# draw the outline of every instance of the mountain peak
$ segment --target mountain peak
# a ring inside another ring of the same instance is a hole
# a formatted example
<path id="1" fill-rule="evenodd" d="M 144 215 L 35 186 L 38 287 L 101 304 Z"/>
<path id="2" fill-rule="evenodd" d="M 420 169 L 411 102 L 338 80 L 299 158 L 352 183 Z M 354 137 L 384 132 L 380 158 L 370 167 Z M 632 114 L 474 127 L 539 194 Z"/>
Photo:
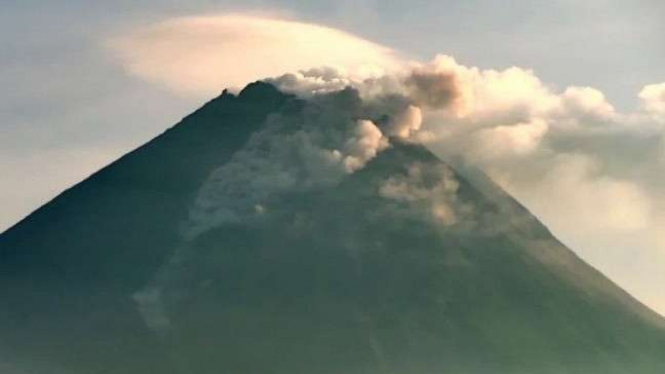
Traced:
<path id="1" fill-rule="evenodd" d="M 241 90 L 238 96 L 239 98 L 247 101 L 260 102 L 264 103 L 267 101 L 281 100 L 284 96 L 284 94 L 278 90 L 275 86 L 269 83 L 262 81 L 257 81 L 247 85 L 246 87 Z"/>

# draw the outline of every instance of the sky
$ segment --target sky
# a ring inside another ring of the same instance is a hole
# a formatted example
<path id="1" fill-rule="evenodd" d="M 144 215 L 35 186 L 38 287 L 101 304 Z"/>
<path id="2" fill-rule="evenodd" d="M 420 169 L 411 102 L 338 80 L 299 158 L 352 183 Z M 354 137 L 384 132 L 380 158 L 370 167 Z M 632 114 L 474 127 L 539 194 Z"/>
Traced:
<path id="1" fill-rule="evenodd" d="M 473 97 L 455 113 L 425 112 L 424 130 L 432 149 L 442 155 L 460 144 L 478 152 L 467 152 L 468 157 L 529 208 L 562 240 L 580 255 L 648 305 L 665 315 L 665 246 L 659 228 L 665 221 L 665 198 L 663 128 L 665 100 L 659 84 L 665 82 L 664 3 L 656 0 L 520 1 L 301 1 L 286 0 L 266 1 L 180 1 L 28 1 L 4 2 L 0 19 L 0 161 L 0 230 L 6 229 L 69 186 L 165 130 L 227 86 L 239 86 L 246 80 L 327 64 L 346 67 L 345 80 L 378 73 L 359 66 L 359 61 L 371 60 L 392 75 L 413 61 L 424 76 L 451 75 L 464 82 L 464 92 Z M 279 45 L 280 59 L 256 64 L 267 45 Z M 272 32 L 266 18 L 290 21 L 292 32 Z M 244 27 L 256 33 L 239 32 L 227 16 L 241 14 Z M 330 47 L 304 57 L 302 48 L 315 44 Z M 229 74 L 201 67 L 220 67 Z M 453 125 L 443 128 L 435 125 L 442 121 Z"/>

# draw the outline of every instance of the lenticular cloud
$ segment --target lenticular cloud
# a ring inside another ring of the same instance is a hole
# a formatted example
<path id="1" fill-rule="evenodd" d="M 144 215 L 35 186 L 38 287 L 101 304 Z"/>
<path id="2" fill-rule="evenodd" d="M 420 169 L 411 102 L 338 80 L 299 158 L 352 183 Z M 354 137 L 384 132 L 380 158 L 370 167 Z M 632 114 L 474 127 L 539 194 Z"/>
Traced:
<path id="1" fill-rule="evenodd" d="M 232 14 L 231 15 L 186 17 L 171 19 L 146 27 L 140 28 L 111 40 L 108 44 L 114 55 L 129 73 L 164 86 L 176 92 L 203 97 L 216 95 L 224 88 L 240 88 L 253 81 L 268 77 L 315 67 L 327 66 L 345 70 L 346 74 L 355 77 L 365 77 L 384 74 L 388 70 L 396 69 L 400 63 L 396 53 L 389 48 L 370 42 L 338 30 L 316 25 L 278 19 Z"/>

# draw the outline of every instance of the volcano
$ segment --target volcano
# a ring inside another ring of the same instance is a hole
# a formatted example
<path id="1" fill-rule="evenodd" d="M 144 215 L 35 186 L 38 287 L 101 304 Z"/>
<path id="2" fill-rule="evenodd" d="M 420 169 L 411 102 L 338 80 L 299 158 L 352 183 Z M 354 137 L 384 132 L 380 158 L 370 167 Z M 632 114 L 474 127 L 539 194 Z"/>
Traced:
<path id="1" fill-rule="evenodd" d="M 371 125 L 358 119 L 369 117 L 380 127 L 391 119 L 367 110 L 353 88 L 306 99 L 282 92 L 270 84 L 257 81 L 237 94 L 223 93 L 167 131 L 56 197 L 0 236 L 0 366 L 4 373 L 92 373 L 367 374 L 640 373 L 665 374 L 665 322 L 566 248 L 535 217 L 480 172 L 460 162 L 444 162 L 419 143 L 397 137 L 377 137 Z M 376 153 L 348 151 L 372 143 Z"/>

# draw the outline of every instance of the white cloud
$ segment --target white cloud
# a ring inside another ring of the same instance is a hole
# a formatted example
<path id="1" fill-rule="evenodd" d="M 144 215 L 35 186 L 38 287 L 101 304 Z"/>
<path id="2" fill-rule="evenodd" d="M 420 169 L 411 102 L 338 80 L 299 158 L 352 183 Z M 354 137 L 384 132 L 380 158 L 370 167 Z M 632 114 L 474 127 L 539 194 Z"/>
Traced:
<path id="1" fill-rule="evenodd" d="M 532 71 L 514 67 L 500 71 L 491 69 L 483 70 L 476 67 L 469 67 L 459 64 L 452 56 L 438 55 L 433 61 L 418 68 L 421 74 L 428 72 L 435 75 L 450 75 L 456 83 L 459 96 L 456 100 L 455 114 L 459 117 L 468 118 L 478 121 L 489 118 L 514 117 L 544 113 L 554 107 L 557 103 L 557 98 L 550 91 L 535 75 Z"/>
<path id="2" fill-rule="evenodd" d="M 559 154 L 553 158 L 544 174 L 531 179 L 536 183 L 526 183 L 522 185 L 511 185 L 509 181 L 505 186 L 508 190 L 512 190 L 522 201 L 544 217 L 556 232 L 563 232 L 581 237 L 588 236 L 603 236 L 620 233 L 641 231 L 651 224 L 651 208 L 652 204 L 648 195 L 637 183 L 610 177 L 599 172 L 599 164 L 588 156 L 577 154 Z"/>
<path id="3" fill-rule="evenodd" d="M 235 14 L 216 16 L 199 16 L 170 19 L 150 26 L 137 29 L 109 42 L 114 54 L 129 72 L 144 79 L 164 85 L 178 92 L 203 96 L 212 96 L 229 87 L 241 87 L 250 82 L 268 77 L 326 66 L 342 70 L 350 76 L 366 77 L 380 75 L 398 66 L 399 62 L 393 50 L 332 28 L 300 22 Z"/>
<path id="4" fill-rule="evenodd" d="M 607 102 L 604 94 L 600 91 L 591 87 L 568 87 L 561 96 L 562 101 L 562 105 L 567 112 L 572 112 L 579 115 L 587 115 L 599 118 L 608 118 L 615 114 L 615 111 L 612 105 Z"/>
<path id="5" fill-rule="evenodd" d="M 475 133 L 475 141 L 476 151 L 469 150 L 477 155 L 476 157 L 495 159 L 514 155 L 521 156 L 527 155 L 537 150 L 540 142 L 545 135 L 548 129 L 548 125 L 541 119 L 535 119 L 530 122 L 513 124 L 508 126 L 504 125 L 483 129 Z"/>
<path id="6" fill-rule="evenodd" d="M 647 85 L 639 92 L 639 97 L 642 101 L 643 108 L 648 112 L 656 115 L 663 116 L 660 118 L 665 118 L 665 82 L 662 83 Z"/>

